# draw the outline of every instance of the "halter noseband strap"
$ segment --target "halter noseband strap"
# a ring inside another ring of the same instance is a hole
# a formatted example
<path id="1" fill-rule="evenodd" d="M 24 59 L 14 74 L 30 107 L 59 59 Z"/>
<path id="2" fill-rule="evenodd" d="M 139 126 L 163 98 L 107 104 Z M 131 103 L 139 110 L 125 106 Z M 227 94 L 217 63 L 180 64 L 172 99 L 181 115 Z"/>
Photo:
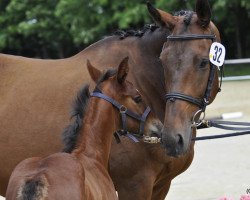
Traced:
<path id="1" fill-rule="evenodd" d="M 116 134 L 123 135 L 127 136 L 135 142 L 139 142 L 132 134 L 131 135 L 127 129 L 127 115 L 139 121 L 140 121 L 140 126 L 139 135 L 143 135 L 145 123 L 147 117 L 151 110 L 150 107 L 147 107 L 143 114 L 141 116 L 135 113 L 128 109 L 123 105 L 122 105 L 110 97 L 109 97 L 104 94 L 98 89 L 98 91 L 96 90 L 89 96 L 93 97 L 97 97 L 105 100 L 110 103 L 119 110 L 120 114 L 121 114 L 122 124 L 122 130 L 117 131 L 115 135 L 117 142 L 120 142 L 119 136 Z"/>

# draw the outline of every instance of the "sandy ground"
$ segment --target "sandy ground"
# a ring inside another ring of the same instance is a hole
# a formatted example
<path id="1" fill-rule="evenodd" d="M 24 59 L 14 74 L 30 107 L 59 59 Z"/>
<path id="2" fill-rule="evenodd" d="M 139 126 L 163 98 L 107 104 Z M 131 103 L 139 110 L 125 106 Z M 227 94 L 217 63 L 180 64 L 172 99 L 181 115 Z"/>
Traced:
<path id="1" fill-rule="evenodd" d="M 166 199 L 169 200 L 216 200 L 225 195 L 231 197 L 235 200 L 239 200 L 240 195 L 245 194 L 247 189 L 250 189 L 250 161 L 249 157 L 250 151 L 250 135 L 225 139 L 202 141 L 195 142 L 195 156 L 193 162 L 188 170 L 173 180 L 169 193 Z M 241 121 L 250 121 L 250 81 L 239 81 L 237 82 L 224 82 L 222 89 L 223 89 L 211 106 L 208 107 L 207 114 L 208 117 L 217 117 L 224 113 L 239 112 L 243 112 L 243 117 L 236 120 Z M 202 130 L 198 132 L 198 135 L 207 135 L 216 134 L 224 132 L 228 133 L 228 131 L 223 131 L 211 128 L 211 129 Z"/>
<path id="2" fill-rule="evenodd" d="M 250 188 L 250 161 L 249 157 L 250 153 L 250 135 L 242 136 L 224 139 L 201 141 L 197 141 L 195 145 L 195 154 L 193 162 L 188 170 L 173 180 L 167 200 L 216 200 L 223 196 L 231 197 L 235 200 L 239 200 L 241 195 L 246 194 L 246 190 Z M 244 117 L 237 119 L 232 119 L 230 120 L 242 121 L 246 121 L 250 122 L 250 81 L 238 81 L 236 82 L 227 82 L 223 83 L 222 92 L 217 97 L 211 106 L 208 107 L 207 114 L 208 117 L 218 117 L 223 113 L 238 112 L 242 112 Z M 218 129 L 212 128 L 209 129 L 198 131 L 198 136 L 205 135 L 209 135 L 223 133 L 229 133 L 229 131 L 222 131 Z"/>

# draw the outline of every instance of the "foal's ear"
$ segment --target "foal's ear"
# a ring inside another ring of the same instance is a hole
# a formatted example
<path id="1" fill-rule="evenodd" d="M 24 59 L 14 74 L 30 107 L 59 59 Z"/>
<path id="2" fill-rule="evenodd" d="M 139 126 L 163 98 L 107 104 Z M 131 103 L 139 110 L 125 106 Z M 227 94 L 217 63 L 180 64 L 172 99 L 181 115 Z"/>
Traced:
<path id="1" fill-rule="evenodd" d="M 196 11 L 198 18 L 198 23 L 203 27 L 207 27 L 209 25 L 211 18 L 211 11 L 210 6 L 208 0 L 197 0 L 196 5 Z"/>
<path id="2" fill-rule="evenodd" d="M 129 57 L 125 57 L 121 62 L 118 68 L 117 77 L 117 79 L 118 83 L 123 84 L 126 79 L 127 75 L 129 71 L 128 61 Z"/>
<path id="3" fill-rule="evenodd" d="M 161 26 L 165 26 L 171 30 L 174 28 L 176 21 L 174 16 L 166 12 L 159 9 L 157 9 L 154 7 L 153 6 L 150 2 L 147 2 L 147 5 L 148 11 L 153 19 L 157 25 Z"/>
<path id="4" fill-rule="evenodd" d="M 92 65 L 88 59 L 87 61 L 87 65 L 88 71 L 92 79 L 96 84 L 102 75 L 102 72 L 93 66 Z"/>

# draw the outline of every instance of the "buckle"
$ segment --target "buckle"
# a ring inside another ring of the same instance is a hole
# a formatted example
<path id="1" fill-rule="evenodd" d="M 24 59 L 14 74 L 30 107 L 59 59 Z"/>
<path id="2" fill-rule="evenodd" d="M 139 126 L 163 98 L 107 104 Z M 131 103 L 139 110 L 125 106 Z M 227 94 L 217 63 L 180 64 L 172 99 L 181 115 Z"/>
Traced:
<path id="1" fill-rule="evenodd" d="M 192 119 L 192 127 L 196 127 L 201 125 L 203 122 L 205 118 L 205 111 L 201 109 L 197 111 L 194 115 Z M 198 114 L 202 114 L 203 112 L 203 116 L 198 119 L 198 122 L 195 121 L 195 119 Z"/>
<path id="2" fill-rule="evenodd" d="M 119 109 L 120 113 L 126 113 L 127 112 L 127 108 L 123 105 L 121 105 L 121 107 Z"/>

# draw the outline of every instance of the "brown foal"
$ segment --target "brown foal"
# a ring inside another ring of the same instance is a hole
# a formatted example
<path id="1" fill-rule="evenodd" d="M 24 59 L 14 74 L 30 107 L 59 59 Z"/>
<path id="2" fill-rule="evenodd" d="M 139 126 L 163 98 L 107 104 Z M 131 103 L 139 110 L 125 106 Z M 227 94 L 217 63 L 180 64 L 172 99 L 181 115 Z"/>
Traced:
<path id="1" fill-rule="evenodd" d="M 105 100 L 89 94 L 88 86 L 85 86 L 79 93 L 76 102 L 74 112 L 79 112 L 83 121 L 79 123 L 79 118 L 72 124 L 67 129 L 78 129 L 78 135 L 77 140 L 73 142 L 73 149 L 72 153 L 56 153 L 44 158 L 37 157 L 29 158 L 23 161 L 16 167 L 11 176 L 7 190 L 6 199 L 11 200 L 21 200 L 26 199 L 39 200 L 44 199 L 63 200 L 76 199 L 74 200 L 91 199 L 108 199 L 106 200 L 118 199 L 113 183 L 109 175 L 107 170 L 112 138 L 115 131 L 121 129 L 121 122 L 118 109 L 109 102 Z M 102 77 L 100 71 L 93 67 L 88 61 L 88 69 L 91 77 L 98 84 L 95 89 L 124 106 L 119 110 L 126 110 L 126 108 L 139 116 L 143 114 L 146 109 L 139 92 L 132 84 L 126 80 L 129 68 L 128 65 L 128 58 L 125 58 L 120 64 L 117 70 L 108 70 Z M 160 121 L 154 117 L 153 113 L 149 113 L 144 126 L 145 133 L 150 135 L 151 132 L 160 131 L 162 127 Z M 134 133 L 139 130 L 139 122 L 129 117 L 126 124 L 128 130 Z"/>

